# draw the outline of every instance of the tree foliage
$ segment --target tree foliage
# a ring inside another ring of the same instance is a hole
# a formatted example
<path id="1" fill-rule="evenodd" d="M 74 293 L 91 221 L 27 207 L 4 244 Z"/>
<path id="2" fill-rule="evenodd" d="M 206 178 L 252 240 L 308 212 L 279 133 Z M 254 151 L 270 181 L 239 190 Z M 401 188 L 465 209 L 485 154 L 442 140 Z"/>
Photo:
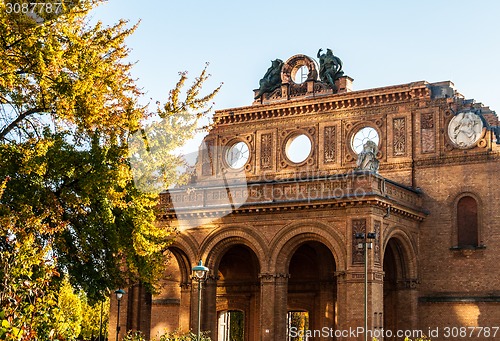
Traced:
<path id="1" fill-rule="evenodd" d="M 64 13 L 38 24 L 21 15 L 6 14 L 6 2 L 0 0 L 0 180 L 1 184 L 0 211 L 1 302 L 6 327 L 3 336 L 16 330 L 20 333 L 26 325 L 43 326 L 43 316 L 50 316 L 61 281 L 58 273 L 65 273 L 73 285 L 86 291 L 90 303 L 102 297 L 106 290 L 141 281 L 153 288 L 166 259 L 165 250 L 176 232 L 154 222 L 158 196 L 137 186 L 137 179 L 159 174 L 165 187 L 180 179 L 175 167 L 183 164 L 183 159 L 171 153 L 195 134 L 199 121 L 211 108 L 211 102 L 220 87 L 205 95 L 199 94 L 208 75 L 206 67 L 190 86 L 184 91 L 187 74 L 181 72 L 179 81 L 162 105 L 159 101 L 155 111 L 150 113 L 147 106 L 140 104 L 142 93 L 131 74 L 132 63 L 127 61 L 128 51 L 125 40 L 137 27 L 124 21 L 105 28 L 101 23 L 91 25 L 88 18 L 90 11 L 103 0 L 79 0 Z M 139 131 L 148 145 L 148 154 L 141 154 L 127 143 Z M 130 163 L 147 163 L 142 172 L 134 173 Z M 24 332 L 24 337 L 33 337 L 37 332 L 34 327 Z"/>
<path id="2" fill-rule="evenodd" d="M 174 331 L 172 332 L 167 332 L 161 335 L 157 338 L 153 338 L 152 341 L 194 341 L 198 340 L 197 334 L 191 332 L 184 332 Z M 129 331 L 122 340 L 125 341 L 144 341 L 146 340 L 141 332 Z M 201 332 L 199 341 L 211 341 L 211 339 L 208 332 Z"/>
<path id="3" fill-rule="evenodd" d="M 66 277 L 64 279 L 59 289 L 58 296 L 57 309 L 54 316 L 55 324 L 55 328 L 57 335 L 63 339 L 69 340 L 74 339 L 80 335 L 83 318 L 83 306 L 82 301 L 79 296 L 75 293 L 73 288 Z"/>

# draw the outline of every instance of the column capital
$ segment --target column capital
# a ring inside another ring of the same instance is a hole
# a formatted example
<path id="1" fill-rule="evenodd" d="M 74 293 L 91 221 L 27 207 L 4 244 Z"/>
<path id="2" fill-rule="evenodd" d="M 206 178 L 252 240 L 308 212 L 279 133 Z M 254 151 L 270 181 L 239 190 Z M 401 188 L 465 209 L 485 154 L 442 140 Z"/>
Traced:
<path id="1" fill-rule="evenodd" d="M 418 285 L 420 284 L 420 280 L 415 278 L 407 278 L 398 281 L 398 287 L 401 289 L 408 289 L 413 290 L 417 289 Z"/>

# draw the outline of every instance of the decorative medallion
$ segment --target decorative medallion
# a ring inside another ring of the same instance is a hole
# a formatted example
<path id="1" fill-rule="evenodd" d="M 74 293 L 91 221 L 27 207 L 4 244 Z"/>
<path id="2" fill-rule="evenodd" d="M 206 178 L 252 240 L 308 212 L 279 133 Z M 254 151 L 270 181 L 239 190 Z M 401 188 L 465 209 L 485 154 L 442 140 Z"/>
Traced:
<path id="1" fill-rule="evenodd" d="M 303 83 L 308 80 L 317 80 L 318 76 L 317 65 L 315 61 L 311 58 L 305 55 L 300 54 L 292 57 L 287 60 L 284 64 L 281 73 L 281 78 L 283 83 L 295 84 L 299 85 Z"/>
<path id="2" fill-rule="evenodd" d="M 482 121 L 480 117 L 471 111 L 459 113 L 450 120 L 448 127 L 448 135 L 450 139 L 455 146 L 459 148 L 466 149 L 475 146 L 478 141 L 481 137 L 484 126 Z"/>

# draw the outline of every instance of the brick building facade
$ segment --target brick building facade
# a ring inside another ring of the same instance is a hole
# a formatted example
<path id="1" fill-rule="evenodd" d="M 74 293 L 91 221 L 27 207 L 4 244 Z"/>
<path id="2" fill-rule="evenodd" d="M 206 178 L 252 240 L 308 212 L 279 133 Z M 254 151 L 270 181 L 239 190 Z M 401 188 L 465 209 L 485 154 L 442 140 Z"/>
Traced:
<path id="1" fill-rule="evenodd" d="M 497 188 L 500 170 L 500 143 L 498 117 L 488 107 L 464 98 L 450 82 L 430 83 L 424 81 L 352 92 L 352 79 L 347 76 L 337 78 L 334 90 L 319 79 L 316 61 L 304 55 L 295 55 L 282 64 L 279 87 L 258 97 L 251 106 L 217 111 L 214 117 L 215 125 L 203 142 L 191 185 L 162 194 L 160 224 L 176 224 L 181 232 L 170 249 L 173 258 L 166 269 L 162 292 L 152 297 L 139 285 L 128 289 L 122 303 L 122 329 L 139 329 L 152 338 L 167 329 L 195 330 L 197 323 L 197 284 L 191 280 L 191 268 L 201 259 L 210 270 L 203 289 L 201 327 L 210 332 L 213 340 L 229 341 L 228 335 L 250 341 L 288 341 L 295 318 L 310 332 L 322 330 L 322 335 L 311 339 L 363 340 L 363 336 L 344 333 L 364 325 L 364 254 L 355 233 L 376 232 L 376 237 L 367 253 L 368 329 L 385 333 L 385 340 L 403 340 L 393 335 L 399 330 L 421 330 L 435 341 L 460 334 L 460 327 L 490 327 L 490 337 L 478 329 L 472 330 L 475 340 L 490 340 L 500 320 L 500 225 L 500 193 Z M 358 155 L 367 139 L 377 143 L 378 172 L 356 170 Z M 116 301 L 111 300 L 110 339 L 115 339 Z M 231 330 L 229 323 L 238 324 L 239 334 Z"/>

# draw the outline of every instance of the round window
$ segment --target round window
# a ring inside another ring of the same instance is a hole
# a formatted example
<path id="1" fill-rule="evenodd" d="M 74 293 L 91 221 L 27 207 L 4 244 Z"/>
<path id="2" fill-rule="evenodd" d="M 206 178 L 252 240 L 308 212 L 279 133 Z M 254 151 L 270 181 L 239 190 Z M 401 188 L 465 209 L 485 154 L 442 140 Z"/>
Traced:
<path id="1" fill-rule="evenodd" d="M 374 142 L 378 147 L 379 143 L 379 135 L 375 129 L 371 127 L 364 127 L 357 131 L 355 135 L 353 137 L 351 142 L 351 146 L 354 151 L 358 154 L 362 151 L 363 151 L 363 147 L 367 141 L 371 141 Z"/>
<path id="2" fill-rule="evenodd" d="M 301 84 L 305 82 L 306 81 L 308 77 L 309 71 L 308 67 L 305 65 L 303 65 L 293 70 L 292 75 L 293 82 L 297 84 Z"/>
<path id="3" fill-rule="evenodd" d="M 311 141 L 308 136 L 304 134 L 299 134 L 301 135 L 296 135 L 288 139 L 286 146 L 285 152 L 287 157 L 291 162 L 296 163 L 300 163 L 306 160 L 309 155 L 310 155 L 312 147 Z"/>
<path id="4" fill-rule="evenodd" d="M 238 169 L 244 166 L 247 162 L 249 158 L 249 149 L 246 143 L 242 142 L 237 142 L 230 147 L 227 151 L 226 156 L 226 161 L 229 166 L 234 169 Z"/>

